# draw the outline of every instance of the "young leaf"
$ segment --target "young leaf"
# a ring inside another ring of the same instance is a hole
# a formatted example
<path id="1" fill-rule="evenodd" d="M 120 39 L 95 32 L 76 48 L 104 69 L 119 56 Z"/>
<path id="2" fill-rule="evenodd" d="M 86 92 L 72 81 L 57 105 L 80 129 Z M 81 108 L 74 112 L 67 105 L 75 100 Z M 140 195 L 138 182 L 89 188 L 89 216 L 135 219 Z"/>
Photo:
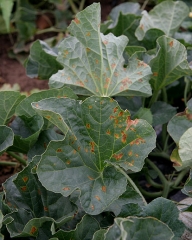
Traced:
<path id="1" fill-rule="evenodd" d="M 179 219 L 179 211 L 176 206 L 173 202 L 167 199 L 161 197 L 159 198 L 158 198 L 149 203 L 144 209 L 144 213 L 147 216 L 153 217 L 168 225 L 169 228 L 173 231 L 174 235 L 174 236 L 173 240 L 177 240 L 180 239 L 185 229 L 185 225 Z"/>
<path id="2" fill-rule="evenodd" d="M 0 126 L 0 133 L 1 131 L 0 138 L 0 155 L 9 147 L 13 145 L 14 135 L 14 134 L 11 128 L 10 128 L 6 126 Z"/>
<path id="3" fill-rule="evenodd" d="M 152 86 L 153 90 L 157 92 L 164 87 L 180 78 L 183 76 L 191 75 L 192 71 L 187 61 L 187 52 L 185 47 L 181 43 L 174 39 L 166 36 L 161 36 L 157 41 L 158 47 L 158 51 L 156 57 L 151 60 L 150 65 L 152 69 L 153 75 L 150 82 Z"/>
<path id="4" fill-rule="evenodd" d="M 146 96 L 151 96 L 151 88 L 148 82 L 151 72 L 149 66 L 136 58 L 130 59 L 128 67 L 124 68 L 124 63 L 123 52 L 127 44 L 128 40 L 125 36 L 116 37 L 112 34 L 104 35 L 100 32 L 100 4 L 95 3 L 76 15 L 76 17 L 67 29 L 75 36 L 66 38 L 60 45 L 57 60 L 64 66 L 64 70 L 59 71 L 51 77 L 49 83 L 51 87 L 61 88 L 65 84 L 75 86 L 75 87 L 80 95 L 82 88 L 84 89 L 83 94 L 101 96 L 113 96 L 119 94 L 127 96 L 137 95 Z"/>
<path id="5" fill-rule="evenodd" d="M 153 115 L 153 126 L 155 126 L 163 124 L 168 122 L 176 113 L 176 109 L 177 108 L 173 107 L 165 102 L 158 101 L 151 105 L 151 111 Z"/>
<path id="6" fill-rule="evenodd" d="M 165 1 L 157 5 L 148 13 L 145 11 L 143 11 L 143 15 L 140 22 L 140 26 L 136 30 L 135 34 L 140 41 L 143 39 L 147 31 L 154 28 L 162 30 L 167 36 L 173 36 L 175 32 L 176 32 L 183 21 L 188 15 L 189 13 L 189 9 L 187 5 L 184 2 L 180 1 L 172 2 L 174 1 Z"/>
<path id="7" fill-rule="evenodd" d="M 0 105 L 0 125 L 3 125 L 7 123 L 11 118 L 14 115 L 16 106 L 26 97 L 24 96 L 22 96 L 19 92 L 9 91 L 0 91 L 0 100 L 1 98 Z"/>
<path id="8" fill-rule="evenodd" d="M 82 221 L 78 224 L 77 225 L 76 229 L 71 231 L 66 231 L 60 230 L 53 235 L 53 237 L 58 237 L 56 238 L 65 240 L 69 239 L 87 239 L 92 239 L 93 236 L 95 232 L 97 232 L 100 228 L 99 223 L 92 217 L 88 215 L 85 215 L 82 219 Z"/>
<path id="9" fill-rule="evenodd" d="M 30 54 L 25 64 L 26 71 L 28 76 L 32 78 L 37 78 L 43 80 L 47 80 L 55 73 L 60 69 L 62 69 L 62 65 L 56 60 L 57 55 L 45 42 L 38 40 L 36 40 L 32 45 L 30 49 Z"/>
<path id="10" fill-rule="evenodd" d="M 109 228 L 109 229 L 105 235 L 105 240 L 122 239 L 124 240 L 129 239 L 133 240 L 144 239 L 150 239 L 157 240 L 161 239 L 172 240 L 174 236 L 174 235 L 170 228 L 164 223 L 155 218 L 149 217 L 143 218 L 133 217 L 129 217 L 124 219 L 122 218 L 117 218 L 116 217 L 114 227 L 116 224 L 116 229 L 112 228 Z M 116 238 L 113 237 L 115 232 L 117 233 L 117 228 L 120 229 L 120 234 L 117 235 Z M 111 233 L 112 230 L 112 235 Z"/>
<path id="11" fill-rule="evenodd" d="M 133 171 L 139 171 L 142 167 L 144 163 L 144 159 L 155 146 L 155 133 L 151 126 L 144 120 L 131 120 L 130 115 L 128 111 L 122 111 L 114 100 L 109 98 L 89 97 L 83 103 L 81 102 L 69 99 L 59 99 L 55 98 L 43 100 L 37 103 L 32 103 L 35 110 L 53 123 L 63 131 L 66 135 L 63 141 L 51 142 L 42 157 L 41 161 L 38 166 L 37 172 L 40 180 L 45 187 L 54 192 L 60 192 L 66 197 L 77 188 L 81 190 L 81 195 L 80 200 L 85 211 L 91 214 L 97 214 L 101 212 L 125 192 L 126 180 L 124 176 L 113 167 L 109 167 L 109 165 L 119 165 L 125 169 L 130 169 Z"/>
<path id="12" fill-rule="evenodd" d="M 3 17 L 3 18 L 5 22 L 7 31 L 9 32 L 10 28 L 10 19 L 12 8 L 13 8 L 14 0 L 1 0 L 0 3 L 0 7 Z"/>

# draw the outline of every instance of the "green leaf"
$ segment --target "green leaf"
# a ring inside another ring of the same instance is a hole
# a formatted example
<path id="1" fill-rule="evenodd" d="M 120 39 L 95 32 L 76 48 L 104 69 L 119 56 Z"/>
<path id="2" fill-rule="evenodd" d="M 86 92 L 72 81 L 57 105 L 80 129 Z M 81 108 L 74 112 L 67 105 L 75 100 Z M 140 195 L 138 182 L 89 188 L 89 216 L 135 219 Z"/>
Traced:
<path id="1" fill-rule="evenodd" d="M 9 149 L 9 151 L 13 151 L 18 152 L 27 153 L 32 146 L 34 145 L 37 140 L 42 129 L 44 124 L 43 118 L 40 116 L 36 115 L 32 116 L 34 117 L 28 118 L 24 116 L 18 117 L 17 116 L 11 124 L 11 127 L 14 133 L 14 140 L 13 147 L 12 145 Z"/>
<path id="2" fill-rule="evenodd" d="M 93 236 L 92 240 L 99 240 L 104 239 L 104 235 L 106 232 L 106 230 L 105 229 L 101 229 L 97 231 L 96 231 L 94 235 Z"/>
<path id="3" fill-rule="evenodd" d="M 60 230 L 56 233 L 52 236 L 54 237 L 56 237 L 60 240 L 76 239 L 83 240 L 89 240 L 93 238 L 94 233 L 100 229 L 99 223 L 92 217 L 88 215 L 85 215 L 82 219 L 82 221 L 78 224 L 77 225 L 76 229 L 68 232 L 66 231 Z"/>
<path id="4" fill-rule="evenodd" d="M 32 45 L 30 49 L 30 54 L 25 64 L 26 71 L 28 76 L 32 78 L 37 78 L 41 80 L 43 79 L 46 80 L 50 78 L 50 77 L 60 69 L 62 69 L 62 65 L 56 60 L 57 55 L 45 42 L 38 40 L 36 40 Z"/>
<path id="5" fill-rule="evenodd" d="M 3 220 L 3 215 L 1 209 L 0 212 L 0 240 L 4 240 L 4 237 L 1 233 L 2 224 Z"/>
<path id="6" fill-rule="evenodd" d="M 123 208 L 131 203 L 138 204 L 143 207 L 144 203 L 140 195 L 134 190 L 130 187 L 127 186 L 127 188 L 125 192 L 115 201 L 105 210 L 108 211 L 112 212 L 117 216 L 121 213 Z"/>
<path id="7" fill-rule="evenodd" d="M 7 31 L 11 30 L 10 29 L 10 19 L 12 8 L 13 8 L 14 0 L 0 0 L 0 7 L 3 17 L 3 18 L 5 22 Z"/>
<path id="8" fill-rule="evenodd" d="M 144 120 L 131 120 L 128 111 L 122 111 L 114 100 L 109 98 L 90 97 L 83 102 L 67 99 L 59 99 L 55 98 L 43 100 L 37 103 L 33 103 L 34 109 L 53 123 L 62 131 L 66 134 L 63 141 L 51 142 L 43 155 L 38 167 L 37 172 L 40 180 L 45 187 L 51 191 L 55 192 L 59 192 L 66 196 L 72 193 L 77 188 L 81 190 L 81 203 L 85 211 L 91 214 L 97 214 L 101 212 L 125 192 L 126 184 L 126 180 L 124 176 L 113 167 L 109 167 L 109 165 L 119 165 L 126 170 L 130 169 L 133 171 L 140 171 L 144 163 L 144 159 L 155 146 L 155 133 L 151 126 Z"/>
<path id="9" fill-rule="evenodd" d="M 185 226 L 182 221 L 179 220 L 179 210 L 178 210 L 176 205 L 171 201 L 167 199 L 161 197 L 159 198 L 158 198 L 149 203 L 144 209 L 144 213 L 148 216 L 153 217 L 160 220 L 160 221 L 164 223 L 173 231 L 174 235 L 174 236 L 173 240 L 177 240 L 180 239 L 185 229 Z"/>
<path id="10" fill-rule="evenodd" d="M 125 36 L 116 37 L 112 34 L 104 35 L 101 33 L 99 28 L 100 24 L 100 4 L 95 3 L 76 15 L 76 17 L 67 29 L 75 36 L 66 38 L 60 45 L 57 60 L 64 66 L 64 70 L 59 71 L 51 77 L 49 83 L 52 88 L 59 88 L 66 84 L 75 87 L 77 93 L 83 95 L 112 96 L 119 94 L 127 96 L 137 95 L 142 96 L 151 96 L 151 88 L 148 82 L 151 72 L 150 67 L 143 62 L 135 58 L 130 59 L 128 67 L 124 68 L 124 63 L 123 52 L 127 44 L 128 40 Z M 90 19 L 95 19 L 91 23 Z"/>
<path id="11" fill-rule="evenodd" d="M 59 140 L 63 139 L 63 135 L 56 133 L 57 132 L 53 129 L 48 129 L 43 131 L 42 131 L 39 136 L 38 139 L 33 146 L 29 151 L 27 155 L 28 155 L 28 161 L 31 161 L 33 157 L 37 155 L 41 155 L 45 150 L 47 147 L 47 146 L 51 140 Z"/>
<path id="12" fill-rule="evenodd" d="M 22 96 L 19 92 L 9 91 L 0 91 L 0 100 L 1 98 L 0 105 L 0 125 L 4 125 L 4 124 L 8 123 L 12 116 L 14 115 L 16 106 L 26 97 L 24 96 Z"/>
<path id="13" fill-rule="evenodd" d="M 153 126 L 161 125 L 168 122 L 176 113 L 176 109 L 177 108 L 173 107 L 165 102 L 158 101 L 154 103 L 153 103 L 151 107 L 151 111 L 153 115 Z"/>
<path id="14" fill-rule="evenodd" d="M 0 126 L 0 134 L 1 132 L 0 137 L 0 155 L 5 151 L 6 151 L 7 148 L 13 145 L 14 135 L 12 130 L 10 130 L 12 129 L 6 126 Z"/>
<path id="15" fill-rule="evenodd" d="M 118 225 L 121 231 L 121 235 L 122 239 L 129 239 L 133 240 L 144 239 L 150 239 L 157 240 L 161 239 L 172 240 L 174 236 L 173 232 L 171 230 L 167 225 L 155 218 L 149 217 L 145 218 L 131 217 L 126 218 L 128 219 L 115 219 L 116 224 L 118 220 L 121 221 L 116 225 Z M 106 237 L 106 240 L 111 239 Z"/>
<path id="16" fill-rule="evenodd" d="M 173 36 L 173 34 L 177 31 L 184 19 L 188 16 L 189 12 L 189 9 L 186 4 L 181 1 L 175 1 L 177 2 L 169 1 L 165 1 L 157 5 L 148 13 L 145 11 L 142 12 L 143 15 L 140 22 L 140 26 L 136 30 L 135 34 L 140 42 L 144 37 L 146 32 L 151 29 L 155 28 L 161 30 L 168 36 Z"/>
<path id="17" fill-rule="evenodd" d="M 47 232 L 45 231 L 51 232 L 51 224 L 54 223 L 56 228 L 60 227 L 62 225 L 66 222 L 72 219 L 74 213 L 76 209 L 73 203 L 71 203 L 69 199 L 64 197 L 60 194 L 54 194 L 46 190 L 41 184 L 38 179 L 36 175 L 31 173 L 31 170 L 36 164 L 39 160 L 39 157 L 36 157 L 27 167 L 16 176 L 11 177 L 3 184 L 6 194 L 6 201 L 9 206 L 15 210 L 15 211 L 5 216 L 7 219 L 12 218 L 12 221 L 7 220 L 7 228 L 12 237 L 17 236 L 17 237 L 36 236 L 41 233 L 41 236 Z M 49 229 L 47 229 L 47 224 L 49 225 Z"/>
<path id="18" fill-rule="evenodd" d="M 119 217 L 126 218 L 124 217 L 133 216 L 139 216 L 137 217 L 141 216 L 142 210 L 141 206 L 138 204 L 134 203 L 131 203 L 124 205 L 121 210 L 121 211 L 118 216 Z"/>
<path id="19" fill-rule="evenodd" d="M 131 14 L 140 15 L 141 11 L 140 9 L 140 5 L 137 3 L 130 2 L 126 2 L 126 3 L 119 4 L 119 5 L 113 8 L 109 15 L 114 22 L 116 22 L 117 21 L 120 14 L 122 13 L 124 15 L 131 13 Z"/>
<path id="20" fill-rule="evenodd" d="M 153 121 L 153 117 L 150 109 L 141 107 L 133 116 L 133 119 L 137 119 L 138 118 L 146 120 L 148 123 L 152 125 Z"/>
<path id="21" fill-rule="evenodd" d="M 27 117 L 31 117 L 35 115 L 37 114 L 31 106 L 31 103 L 34 102 L 47 98 L 54 97 L 62 98 L 60 97 L 66 97 L 74 99 L 77 99 L 77 97 L 70 88 L 66 87 L 62 87 L 64 88 L 58 89 L 44 90 L 33 94 L 26 98 L 17 106 L 16 111 L 16 115 L 20 116 L 24 115 Z"/>
<path id="22" fill-rule="evenodd" d="M 185 47 L 181 43 L 174 39 L 166 36 L 161 36 L 163 37 L 158 38 L 157 42 L 158 46 L 158 51 L 156 57 L 151 60 L 150 64 L 153 74 L 153 75 L 150 82 L 154 91 L 158 91 L 164 87 L 175 81 L 183 76 L 191 75 L 192 74 L 192 70 L 191 70 L 187 61 L 187 52 Z"/>

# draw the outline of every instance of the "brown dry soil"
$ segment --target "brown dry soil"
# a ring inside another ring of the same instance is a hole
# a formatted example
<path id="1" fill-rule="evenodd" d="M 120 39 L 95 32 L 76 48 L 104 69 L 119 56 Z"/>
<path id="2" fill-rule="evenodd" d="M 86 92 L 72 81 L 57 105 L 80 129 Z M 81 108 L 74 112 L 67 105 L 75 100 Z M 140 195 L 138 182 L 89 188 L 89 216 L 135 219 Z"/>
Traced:
<path id="1" fill-rule="evenodd" d="M 8 52 L 12 49 L 17 37 L 15 33 L 11 35 L 0 35 L 0 88 L 6 84 L 10 84 L 12 85 L 16 83 L 20 85 L 20 89 L 23 93 L 23 91 L 28 92 L 35 88 L 42 89 L 48 89 L 48 81 L 33 79 L 27 77 L 24 66 L 20 62 L 15 59 L 9 57 Z M 120 4 L 124 0 L 107 0 L 99 1 L 87 0 L 85 5 L 89 5 L 94 2 L 101 2 L 101 16 L 102 20 L 105 20 L 112 8 L 116 5 Z M 2 183 L 21 168 L 19 165 L 15 167 L 7 166 L 0 166 L 0 191 L 2 191 Z M 11 157 L 5 153 L 0 157 L 0 161 L 16 161 Z M 49 34 L 36 36 L 35 39 L 40 39 L 42 40 L 49 37 L 54 36 L 54 32 Z"/>

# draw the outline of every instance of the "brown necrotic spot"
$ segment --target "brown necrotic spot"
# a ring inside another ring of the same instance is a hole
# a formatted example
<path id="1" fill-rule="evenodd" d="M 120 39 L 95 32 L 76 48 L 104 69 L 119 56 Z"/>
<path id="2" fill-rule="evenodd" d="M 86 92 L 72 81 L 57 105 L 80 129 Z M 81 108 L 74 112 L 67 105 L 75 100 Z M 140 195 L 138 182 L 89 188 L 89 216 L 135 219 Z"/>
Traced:
<path id="1" fill-rule="evenodd" d="M 35 104 L 35 105 L 38 109 L 39 105 L 39 104 Z"/>
<path id="2" fill-rule="evenodd" d="M 128 156 L 132 156 L 133 154 L 132 150 L 131 152 L 130 150 L 128 153 Z"/>
<path id="3" fill-rule="evenodd" d="M 62 150 L 63 149 L 59 148 L 55 151 L 60 152 L 62 152 Z"/>
<path id="4" fill-rule="evenodd" d="M 98 58 L 97 60 L 96 58 L 95 63 L 98 64 L 99 62 Z"/>
<path id="5" fill-rule="evenodd" d="M 45 117 L 45 118 L 50 119 L 52 117 L 48 115 L 46 116 Z"/>
<path id="6" fill-rule="evenodd" d="M 170 43 L 169 41 L 169 46 L 172 47 L 173 47 L 173 41 L 171 41 Z"/>
<path id="7" fill-rule="evenodd" d="M 48 211 L 48 207 L 44 206 L 44 211 Z"/>
<path id="8" fill-rule="evenodd" d="M 68 187 L 63 188 L 64 191 L 69 191 L 71 189 Z"/>
<path id="9" fill-rule="evenodd" d="M 37 230 L 38 229 L 34 226 L 33 225 L 30 231 L 31 236 L 32 235 L 36 234 Z"/>
<path id="10" fill-rule="evenodd" d="M 111 67 L 113 70 L 116 66 L 116 64 L 114 62 L 112 65 L 111 63 Z"/>
<path id="11" fill-rule="evenodd" d="M 91 204 L 91 209 L 94 210 L 95 209 L 93 204 L 92 206 Z"/>
<path id="12" fill-rule="evenodd" d="M 142 31 L 144 27 L 142 23 L 139 27 Z"/>
<path id="13" fill-rule="evenodd" d="M 118 135 L 120 134 L 115 133 L 114 136 L 117 140 L 120 136 Z"/>
<path id="14" fill-rule="evenodd" d="M 70 160 L 67 160 L 66 163 L 67 164 L 69 165 L 71 162 Z"/>
<path id="15" fill-rule="evenodd" d="M 25 176 L 22 178 L 24 182 L 27 182 L 28 181 L 28 177 L 26 176 Z"/>
<path id="16" fill-rule="evenodd" d="M 91 126 L 88 122 L 86 125 L 87 130 L 88 129 L 92 128 L 91 127 Z"/>
<path id="17" fill-rule="evenodd" d="M 158 72 L 154 72 L 153 75 L 153 76 L 157 77 L 158 76 Z"/>
<path id="18" fill-rule="evenodd" d="M 122 130 L 121 135 L 122 133 L 122 138 L 121 139 L 122 143 L 126 143 L 127 136 Z"/>
<path id="19" fill-rule="evenodd" d="M 99 202 L 101 200 L 99 196 L 96 195 L 95 197 Z"/>
<path id="20" fill-rule="evenodd" d="M 80 24 L 80 22 L 78 18 L 75 18 L 74 21 L 76 24 Z"/>
<path id="21" fill-rule="evenodd" d="M 94 108 L 90 105 L 87 107 L 90 109 Z"/>
<path id="22" fill-rule="evenodd" d="M 91 147 L 91 152 L 94 152 L 95 150 L 95 144 L 92 140 L 90 143 Z"/>
<path id="23" fill-rule="evenodd" d="M 118 111 L 118 107 L 115 107 L 113 110 L 114 114 L 115 113 Z"/>
<path id="24" fill-rule="evenodd" d="M 88 32 L 87 31 L 86 36 L 90 37 L 88 36 L 91 36 L 91 34 L 92 33 Z"/>
<path id="25" fill-rule="evenodd" d="M 27 192 L 27 187 L 26 186 L 22 186 L 21 189 L 21 191 L 25 192 L 26 190 Z"/>
<path id="26" fill-rule="evenodd" d="M 124 112 L 122 111 L 120 111 L 118 115 L 119 117 L 123 116 Z"/>
<path id="27" fill-rule="evenodd" d="M 91 180 L 93 180 L 95 179 L 90 176 L 87 177 Z"/>
<path id="28" fill-rule="evenodd" d="M 106 134 L 110 135 L 111 133 L 109 129 L 106 131 Z"/>
<path id="29" fill-rule="evenodd" d="M 102 191 L 105 192 L 106 192 L 106 186 L 102 186 Z"/>

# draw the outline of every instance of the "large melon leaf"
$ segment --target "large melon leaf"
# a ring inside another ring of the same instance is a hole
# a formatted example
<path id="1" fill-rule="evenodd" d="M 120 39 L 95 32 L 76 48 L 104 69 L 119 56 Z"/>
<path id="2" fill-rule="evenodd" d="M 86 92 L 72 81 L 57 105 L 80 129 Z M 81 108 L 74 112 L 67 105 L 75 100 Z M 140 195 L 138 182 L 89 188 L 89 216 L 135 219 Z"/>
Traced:
<path id="1" fill-rule="evenodd" d="M 151 72 L 150 67 L 143 62 L 135 58 L 130 59 L 128 67 L 124 67 L 124 62 L 123 53 L 128 41 L 126 36 L 115 37 L 113 34 L 103 35 L 100 31 L 100 4 L 95 3 L 76 15 L 75 21 L 74 19 L 68 28 L 68 29 L 73 36 L 66 38 L 60 45 L 57 60 L 64 66 L 64 70 L 60 70 L 50 78 L 50 87 L 60 88 L 65 84 L 70 85 L 75 87 L 77 93 L 82 94 L 102 96 L 113 96 L 119 94 L 128 96 L 132 95 L 151 96 L 151 88 L 148 82 Z"/>
<path id="2" fill-rule="evenodd" d="M 158 29 L 162 31 L 168 36 L 173 36 L 175 32 L 176 32 L 183 21 L 188 15 L 189 13 L 189 8 L 184 2 L 180 1 L 175 1 L 177 2 L 171 1 L 163 1 L 163 2 L 154 7 L 148 14 L 146 11 L 143 11 L 143 15 L 140 22 L 140 26 L 136 30 L 135 34 L 140 41 L 143 39 L 148 30 L 154 29 Z"/>
<path id="3" fill-rule="evenodd" d="M 62 99 L 52 98 L 33 103 L 33 106 L 35 110 L 53 123 L 65 133 L 64 140 L 55 142 L 53 141 L 49 144 L 38 166 L 37 173 L 40 180 L 45 187 L 51 191 L 61 193 L 65 196 L 69 195 L 77 188 L 81 190 L 80 201 L 85 211 L 91 214 L 98 214 L 104 210 L 126 190 L 126 177 L 119 172 L 113 167 L 118 165 L 126 170 L 130 169 L 133 171 L 140 171 L 144 163 L 144 159 L 155 146 L 155 141 L 156 135 L 150 124 L 143 120 L 131 120 L 129 112 L 121 110 L 116 101 L 112 99 L 108 98 L 91 97 L 82 102 L 69 99 Z"/>

